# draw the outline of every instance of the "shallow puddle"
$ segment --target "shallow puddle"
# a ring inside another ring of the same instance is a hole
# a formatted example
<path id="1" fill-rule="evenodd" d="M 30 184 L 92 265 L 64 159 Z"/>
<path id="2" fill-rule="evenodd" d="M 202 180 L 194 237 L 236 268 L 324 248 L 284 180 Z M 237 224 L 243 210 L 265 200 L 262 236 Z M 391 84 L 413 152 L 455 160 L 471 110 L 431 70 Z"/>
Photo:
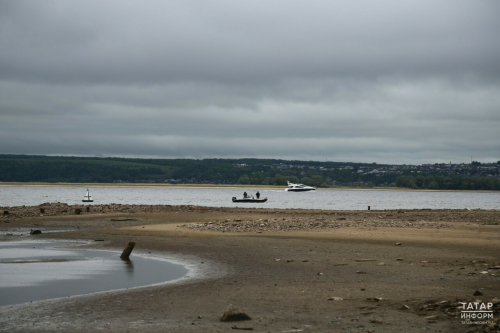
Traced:
<path id="1" fill-rule="evenodd" d="M 0 306 L 99 292 L 136 287 L 172 281 L 182 278 L 187 274 L 188 269 L 182 265 L 173 263 L 164 260 L 143 257 L 132 254 L 131 260 L 127 261 L 119 259 L 121 252 L 80 249 L 76 246 L 84 243 L 53 241 L 15 241 L 13 242 L 0 242 Z M 70 246 L 73 248 L 61 248 Z"/>

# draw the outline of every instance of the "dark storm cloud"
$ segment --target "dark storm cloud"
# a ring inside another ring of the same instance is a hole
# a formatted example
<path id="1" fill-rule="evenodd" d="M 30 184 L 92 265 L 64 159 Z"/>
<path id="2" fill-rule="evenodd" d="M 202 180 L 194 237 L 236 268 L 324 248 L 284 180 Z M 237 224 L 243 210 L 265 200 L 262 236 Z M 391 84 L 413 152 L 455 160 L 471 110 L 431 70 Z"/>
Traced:
<path id="1" fill-rule="evenodd" d="M 3 143 L 2 153 L 159 157 L 267 157 L 410 163 L 468 161 L 471 155 L 482 161 L 498 160 L 500 92 L 500 24 L 497 18 L 500 6 L 497 1 L 379 1 L 375 2 L 273 1 L 264 3 L 244 1 L 2 1 L 0 7 L 0 139 Z"/>

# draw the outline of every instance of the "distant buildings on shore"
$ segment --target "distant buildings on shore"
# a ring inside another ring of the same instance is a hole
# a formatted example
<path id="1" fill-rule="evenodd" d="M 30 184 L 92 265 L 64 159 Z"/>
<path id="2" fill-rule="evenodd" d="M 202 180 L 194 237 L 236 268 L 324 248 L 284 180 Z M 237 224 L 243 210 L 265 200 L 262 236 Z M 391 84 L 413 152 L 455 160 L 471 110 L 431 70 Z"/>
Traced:
<path id="1" fill-rule="evenodd" d="M 489 163 L 483 164 L 476 162 L 469 164 L 462 163 L 460 164 L 444 163 L 413 165 L 409 165 L 405 164 L 401 165 L 381 165 L 374 163 L 370 164 L 352 163 L 336 163 L 335 167 L 321 162 L 308 162 L 308 164 L 291 164 L 287 163 L 259 164 L 262 169 L 272 170 L 286 174 L 292 174 L 302 177 L 308 177 L 310 173 L 330 173 L 341 172 L 363 176 L 388 176 L 394 179 L 401 175 L 427 175 L 432 174 L 469 176 L 482 177 L 500 177 L 500 163 Z M 226 179 L 225 180 L 223 174 L 219 180 L 206 180 L 193 177 L 185 179 L 145 179 L 138 182 L 142 183 L 194 184 L 234 184 L 234 182 Z M 235 163 L 231 165 L 235 169 L 245 169 L 252 173 L 265 171 L 256 171 L 256 165 L 245 163 Z M 360 180 L 355 183 L 351 182 L 345 183 L 332 179 L 330 184 L 335 185 L 356 185 L 365 186 L 370 184 L 370 182 Z M 119 180 L 115 180 L 114 183 L 126 183 L 126 181 Z M 394 181 L 384 183 L 387 185 L 395 185 Z"/>

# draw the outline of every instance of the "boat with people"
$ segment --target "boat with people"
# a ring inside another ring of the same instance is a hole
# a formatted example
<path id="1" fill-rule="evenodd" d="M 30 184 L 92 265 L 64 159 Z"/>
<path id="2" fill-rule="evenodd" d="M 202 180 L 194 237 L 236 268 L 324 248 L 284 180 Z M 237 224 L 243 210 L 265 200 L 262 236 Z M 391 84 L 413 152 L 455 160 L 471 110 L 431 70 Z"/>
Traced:
<path id="1" fill-rule="evenodd" d="M 303 184 L 299 184 L 291 183 L 287 181 L 288 186 L 289 187 L 284 190 L 287 191 L 296 192 L 311 191 L 316 190 L 316 188 L 311 186 L 308 186 Z"/>
<path id="2" fill-rule="evenodd" d="M 81 201 L 84 202 L 93 202 L 93 200 L 89 193 L 89 189 L 87 189 L 86 194 L 84 197 L 85 198 Z"/>
<path id="3" fill-rule="evenodd" d="M 267 197 L 262 199 L 260 199 L 260 194 L 258 191 L 256 194 L 256 198 L 253 197 L 248 195 L 247 192 L 244 192 L 243 194 L 243 198 L 232 197 L 232 202 L 240 202 L 259 203 L 265 202 L 267 201 Z"/>
<path id="4" fill-rule="evenodd" d="M 232 202 L 241 202 L 258 203 L 262 203 L 267 201 L 267 197 L 262 199 L 258 198 L 259 199 L 252 197 L 240 198 L 232 197 Z"/>

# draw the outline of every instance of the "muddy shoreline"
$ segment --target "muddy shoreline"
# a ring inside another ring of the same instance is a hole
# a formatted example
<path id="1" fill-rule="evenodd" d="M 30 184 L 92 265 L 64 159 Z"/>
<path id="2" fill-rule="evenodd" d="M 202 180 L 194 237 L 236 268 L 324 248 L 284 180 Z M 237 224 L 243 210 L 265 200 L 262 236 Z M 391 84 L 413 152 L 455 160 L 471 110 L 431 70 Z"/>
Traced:
<path id="1" fill-rule="evenodd" d="M 0 207 L 0 228 L 2 232 L 37 229 L 42 231 L 41 235 L 23 236 L 44 239 L 74 239 L 89 240 L 91 248 L 122 250 L 130 240 L 136 243 L 135 251 L 161 257 L 180 256 L 195 262 L 201 267 L 220 267 L 221 274 L 172 285 L 163 285 L 54 300 L 0 308 L 0 332 L 83 332 L 105 330 L 109 332 L 226 332 L 246 328 L 258 332 L 469 332 L 485 332 L 498 330 L 500 303 L 495 307 L 493 326 L 462 324 L 457 302 L 478 300 L 497 303 L 500 299 L 500 231 L 500 210 L 419 210 L 333 211 L 221 208 L 212 208 L 191 206 L 93 205 L 90 211 L 83 210 L 77 214 L 78 206 L 51 205 L 22 207 Z M 243 322 L 221 322 L 220 317 L 231 303 L 253 318 Z M 65 232 L 43 232 L 59 229 Z M 474 296 L 477 290 L 483 295 Z"/>

